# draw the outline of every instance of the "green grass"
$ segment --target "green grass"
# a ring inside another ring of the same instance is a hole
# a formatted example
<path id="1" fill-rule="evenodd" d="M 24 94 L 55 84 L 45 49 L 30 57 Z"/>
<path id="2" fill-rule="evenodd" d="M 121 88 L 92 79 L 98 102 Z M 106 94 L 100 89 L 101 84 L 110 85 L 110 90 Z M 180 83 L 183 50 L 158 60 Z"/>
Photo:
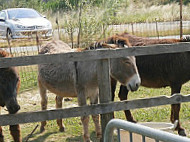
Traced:
<path id="1" fill-rule="evenodd" d="M 60 141 L 67 142 L 82 142 L 82 133 L 83 135 L 82 125 L 79 117 L 75 118 L 71 118 L 65 119 L 63 121 L 66 127 L 66 132 L 59 132 L 57 125 L 55 120 L 48 121 L 45 132 L 41 134 L 39 132 L 39 126 L 37 129 L 29 140 L 31 142 L 56 142 Z M 170 122 L 170 105 L 165 105 L 167 106 L 162 106 L 149 108 L 135 109 L 131 111 L 135 119 L 139 122 L 148 122 L 152 121 L 157 122 Z M 21 106 L 21 112 L 38 111 L 40 110 L 40 96 L 37 89 L 32 91 L 25 92 L 18 95 L 18 100 Z M 148 88 L 140 87 L 138 91 L 129 93 L 129 98 L 130 100 L 138 98 L 145 98 L 158 96 L 162 95 L 166 95 L 170 96 L 170 87 L 159 89 L 152 89 Z M 181 106 L 180 116 L 181 124 L 186 130 L 188 137 L 190 137 L 190 122 L 189 124 L 190 116 L 190 103 L 183 103 Z M 37 125 L 40 125 L 40 123 L 31 123 L 27 124 L 21 124 L 23 142 L 25 141 L 27 137 Z M 55 98 L 54 94 L 49 93 L 48 96 L 49 100 L 48 109 L 55 109 Z M 90 135 L 93 142 L 97 142 L 95 135 L 94 129 L 94 125 L 91 118 L 90 120 L 90 126 L 89 124 Z M 5 142 L 13 141 L 11 137 L 8 130 L 8 126 L 3 127 L 5 136 Z M 190 81 L 182 87 L 181 93 L 185 95 L 190 92 Z M 64 107 L 69 107 L 76 106 L 77 102 L 76 98 L 71 101 L 66 101 L 63 103 Z M 125 120 L 125 117 L 123 111 L 115 112 L 115 118 L 117 118 Z M 119 88 L 117 86 L 117 94 Z M 118 101 L 118 97 L 115 99 Z M 2 113 L 5 113 L 4 109 Z"/>

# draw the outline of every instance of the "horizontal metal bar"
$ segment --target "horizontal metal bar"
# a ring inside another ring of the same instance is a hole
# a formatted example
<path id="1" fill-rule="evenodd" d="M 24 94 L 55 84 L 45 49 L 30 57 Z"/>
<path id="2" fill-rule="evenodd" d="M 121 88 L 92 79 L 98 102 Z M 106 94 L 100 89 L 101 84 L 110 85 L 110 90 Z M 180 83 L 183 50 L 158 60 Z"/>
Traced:
<path id="1" fill-rule="evenodd" d="M 135 133 L 158 140 L 165 142 L 190 142 L 190 139 L 185 137 L 180 136 L 167 132 L 159 130 L 154 129 L 149 127 L 138 124 L 133 123 L 126 121 L 118 119 L 112 119 L 107 125 L 105 130 L 104 137 L 104 142 L 111 142 L 111 138 L 113 134 L 113 130 L 116 128 L 118 128 L 123 129 L 132 133 Z"/>

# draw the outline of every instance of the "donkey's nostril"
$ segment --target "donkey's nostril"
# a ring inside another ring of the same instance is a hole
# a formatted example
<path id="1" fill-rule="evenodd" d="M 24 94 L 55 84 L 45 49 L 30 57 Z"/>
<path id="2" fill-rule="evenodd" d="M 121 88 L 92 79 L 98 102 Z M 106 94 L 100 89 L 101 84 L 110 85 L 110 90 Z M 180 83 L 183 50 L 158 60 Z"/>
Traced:
<path id="1" fill-rule="evenodd" d="M 135 75 L 137 74 L 133 75 L 133 76 L 129 81 L 127 84 L 127 89 L 130 91 L 137 91 L 141 83 L 141 79 L 140 79 L 139 75 Z"/>
<path id="2" fill-rule="evenodd" d="M 138 83 L 136 83 L 136 88 L 138 88 Z"/>
<path id="3" fill-rule="evenodd" d="M 137 89 L 140 85 L 140 83 L 136 83 L 136 87 Z"/>

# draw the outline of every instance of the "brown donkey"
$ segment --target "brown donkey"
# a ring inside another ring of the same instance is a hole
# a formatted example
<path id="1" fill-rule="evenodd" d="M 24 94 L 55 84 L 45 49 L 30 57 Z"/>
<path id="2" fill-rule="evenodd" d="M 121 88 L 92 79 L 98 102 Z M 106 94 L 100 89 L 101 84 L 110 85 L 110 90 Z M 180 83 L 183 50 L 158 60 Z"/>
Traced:
<path id="1" fill-rule="evenodd" d="M 91 104 L 98 104 L 98 92 L 99 92 L 97 76 L 97 61 L 93 60 L 94 61 L 65 62 L 58 64 L 59 63 L 51 64 L 47 64 L 39 65 L 39 73 L 38 77 L 39 87 L 41 98 L 41 104 L 42 110 L 47 109 L 47 101 L 46 89 L 56 94 L 56 108 L 62 108 L 62 101 L 63 97 L 78 97 L 78 105 L 81 106 L 87 105 L 86 103 L 86 99 L 89 98 Z M 140 80 L 136 66 L 135 59 L 134 57 L 124 57 L 126 58 L 110 59 L 110 70 L 111 76 L 120 82 L 124 85 L 126 85 L 128 89 L 133 90 L 137 90 L 140 84 Z M 42 48 L 40 52 L 41 54 L 60 53 L 67 53 L 73 51 L 69 46 L 61 41 L 52 41 Z M 115 47 L 123 46 L 123 44 L 127 44 L 128 40 L 123 40 L 123 38 L 111 37 L 101 44 L 97 43 L 95 48 L 101 48 L 102 44 L 106 45 L 105 43 L 109 44 L 114 44 Z M 82 116 L 81 119 L 83 125 L 84 135 L 84 142 L 90 142 L 89 134 L 88 130 L 89 116 Z M 101 131 L 99 123 L 99 115 L 92 115 L 93 120 L 95 125 L 97 137 L 100 138 L 101 136 Z M 65 129 L 62 123 L 62 120 L 56 120 L 59 127 L 60 131 L 64 131 Z M 44 127 L 46 124 L 46 122 L 41 122 L 41 131 L 44 131 Z M 107 45 L 112 48 L 112 45 Z M 90 49 L 94 49 L 91 46 Z M 81 98 L 80 96 L 85 96 Z M 83 98 L 86 98 L 85 101 Z"/>
<path id="2" fill-rule="evenodd" d="M 190 80 L 190 52 L 184 52 L 182 53 L 171 53 L 155 55 L 141 56 L 136 56 L 136 62 L 137 66 L 141 79 L 141 85 L 146 87 L 153 88 L 159 88 L 169 86 L 171 87 L 171 96 L 175 93 L 180 93 L 181 88 L 183 84 Z M 156 44 L 170 44 L 178 42 L 188 41 L 188 39 L 189 38 L 180 40 L 174 39 L 151 39 L 134 36 L 127 33 L 122 33 L 124 34 L 117 35 L 129 40 L 130 44 L 133 46 L 142 46 Z M 171 122 L 174 124 L 175 120 L 179 120 L 179 118 L 180 104 L 174 104 L 172 105 L 171 106 Z M 120 100 L 127 100 L 128 90 L 125 86 L 121 85 L 120 87 L 119 96 Z M 186 136 L 185 131 L 181 126 L 179 122 L 175 130 L 178 130 L 178 134 L 181 135 Z M 130 111 L 131 110 L 125 110 L 125 114 L 128 121 L 135 122 Z M 114 94 L 115 90 L 116 82 L 113 78 L 112 81 L 112 95 L 113 99 L 111 100 L 114 100 Z"/>
<path id="3" fill-rule="evenodd" d="M 17 94 L 19 89 L 20 83 L 19 75 L 14 67 L 10 67 L 8 68 L 0 68 L 0 107 L 2 107 L 6 106 L 6 109 L 7 107 L 9 113 L 12 114 L 16 113 L 20 108 L 17 101 Z M 19 142 L 23 141 L 21 139 L 20 129 L 19 125 L 10 125 L 10 132 L 15 142 Z M 6 52 L 2 50 L 0 50 L 0 58 L 7 57 L 9 57 L 9 54 Z M 2 128 L 0 125 L 0 142 L 3 142 L 4 140 L 3 131 L 2 133 Z"/>

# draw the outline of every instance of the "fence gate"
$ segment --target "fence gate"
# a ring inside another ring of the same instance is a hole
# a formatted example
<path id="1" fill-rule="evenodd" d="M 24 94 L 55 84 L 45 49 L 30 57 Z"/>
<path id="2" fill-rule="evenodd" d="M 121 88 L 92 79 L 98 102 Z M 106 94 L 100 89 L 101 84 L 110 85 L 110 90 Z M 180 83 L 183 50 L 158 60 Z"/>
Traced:
<path id="1" fill-rule="evenodd" d="M 151 138 L 155 140 L 155 142 L 190 142 L 190 139 L 186 137 L 184 137 L 167 132 L 159 130 L 154 129 L 149 127 L 138 124 L 133 123 L 126 121 L 118 119 L 112 119 L 107 125 L 105 130 L 104 137 L 104 142 L 112 142 L 113 140 L 113 132 L 115 128 L 118 129 L 118 138 L 119 142 L 120 142 L 120 129 L 123 129 L 129 132 L 129 140 L 125 142 L 136 142 L 138 141 L 133 141 L 133 139 L 132 135 L 134 134 L 138 134 L 142 136 L 142 142 L 146 142 L 146 137 Z M 138 142 L 140 142 L 139 140 Z"/>

